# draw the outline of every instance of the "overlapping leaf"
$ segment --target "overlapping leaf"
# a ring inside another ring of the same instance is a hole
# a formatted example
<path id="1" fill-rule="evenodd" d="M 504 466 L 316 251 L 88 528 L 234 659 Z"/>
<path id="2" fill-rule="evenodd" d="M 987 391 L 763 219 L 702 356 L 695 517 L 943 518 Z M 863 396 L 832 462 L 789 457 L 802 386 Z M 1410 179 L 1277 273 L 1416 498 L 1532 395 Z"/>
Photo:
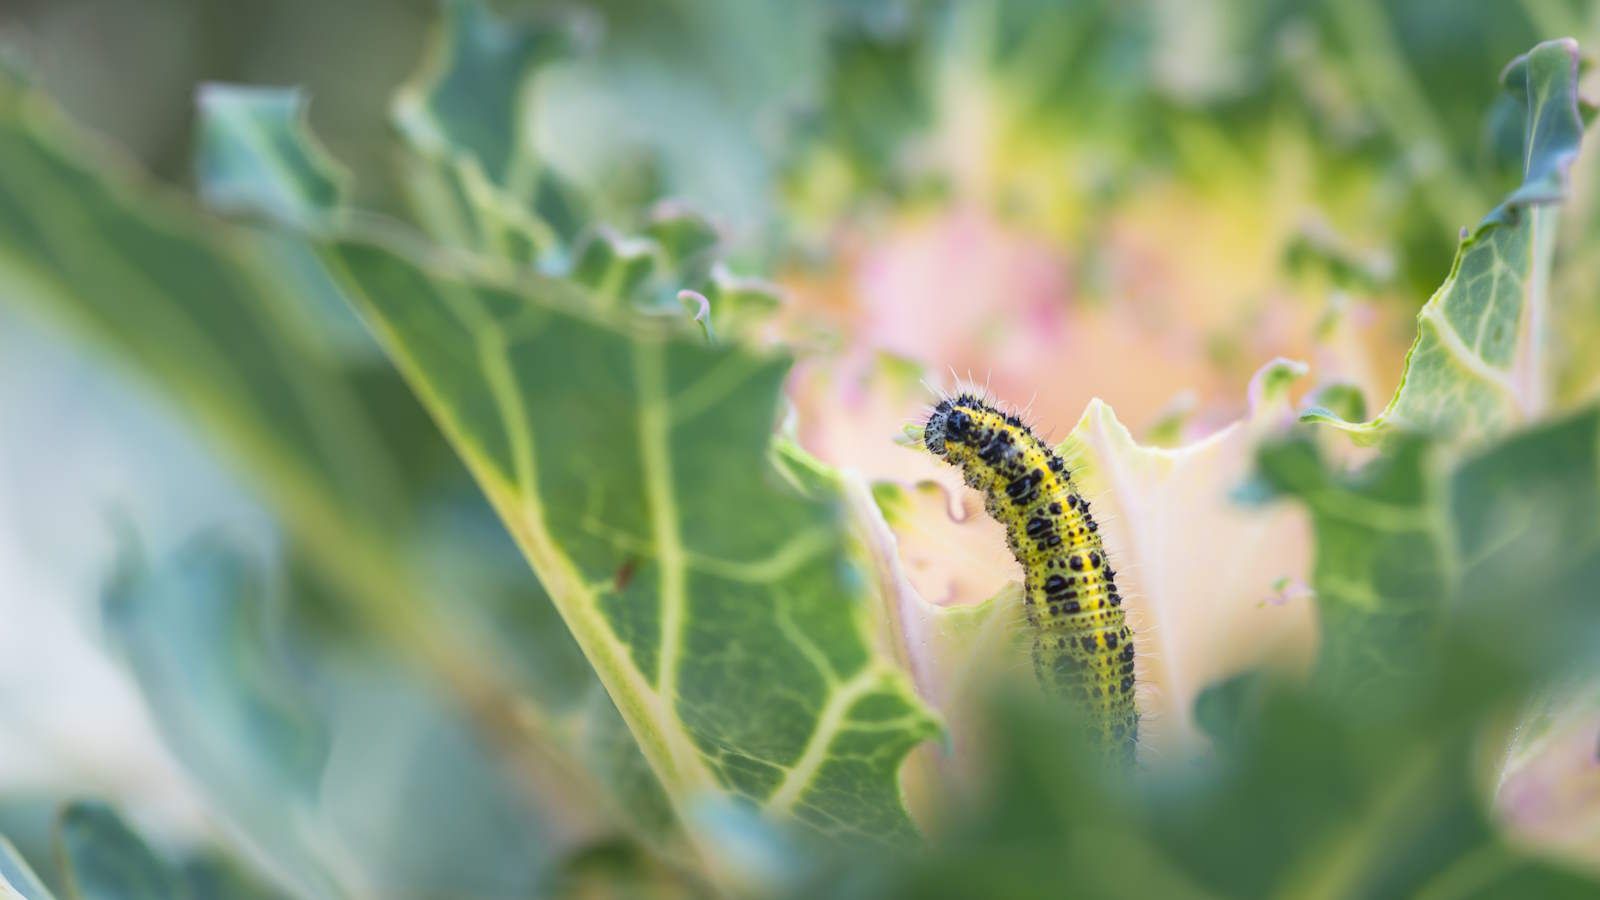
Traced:
<path id="1" fill-rule="evenodd" d="M 181 559 L 152 571 L 144 560 L 126 559 L 103 602 L 108 632 L 131 668 L 167 742 L 186 767 L 297 886 L 323 896 L 332 892 L 335 881 L 323 868 L 334 840 L 316 813 L 318 793 L 330 749 L 326 723 L 289 666 L 268 622 L 266 583 L 237 556 L 215 547 L 194 547 Z"/>
<path id="2" fill-rule="evenodd" d="M 422 222 L 440 242 L 523 264 L 564 252 L 584 224 L 579 199 L 561 177 L 544 166 L 532 147 L 533 88 L 538 71 L 572 53 L 583 39 L 577 23 L 569 21 L 524 21 L 514 27 L 494 16 L 483 3 L 472 0 L 449 0 L 427 64 L 396 98 L 393 117 L 416 158 L 407 185 Z"/>
<path id="3" fill-rule="evenodd" d="M 896 836 L 909 830 L 894 784 L 899 760 L 932 727 L 893 669 L 866 641 L 866 598 L 848 563 L 849 543 L 835 509 L 837 489 L 824 482 L 795 494 L 765 461 L 784 363 L 742 350 L 697 346 L 692 340 L 628 326 L 625 299 L 658 261 L 668 279 L 708 289 L 737 316 L 761 290 L 711 265 L 718 236 L 698 216 L 667 208 L 650 217 L 641 247 L 600 230 L 575 248 L 573 284 L 526 277 L 530 290 L 518 293 L 421 267 L 389 249 L 357 240 L 333 246 L 327 257 L 495 502 L 632 728 L 661 780 L 681 803 L 703 790 L 728 791 L 832 830 Z M 494 93 L 507 78 L 524 85 L 551 56 L 551 35 L 539 25 L 500 22 L 472 3 L 450 7 L 435 61 L 396 104 L 407 140 L 424 155 L 488 173 L 500 196 L 531 210 L 521 174 L 539 169 L 526 134 L 525 103 Z M 475 105 L 446 102 L 475 84 L 488 99 Z"/>
<path id="4" fill-rule="evenodd" d="M 1536 415 L 1548 404 L 1547 337 L 1549 265 L 1554 242 L 1556 206 L 1565 196 L 1567 173 L 1577 153 L 1583 129 L 1577 93 L 1578 61 L 1576 43 L 1569 40 L 1543 43 L 1508 66 L 1501 79 L 1524 120 L 1524 181 L 1461 242 L 1450 275 L 1420 312 L 1418 335 L 1409 353 L 1399 387 L 1387 408 L 1369 423 L 1351 423 L 1325 410 L 1309 410 L 1306 419 L 1335 425 L 1362 440 L 1374 440 L 1397 429 L 1436 432 L 1467 438 L 1491 434 Z"/>
<path id="5" fill-rule="evenodd" d="M 682 805 L 702 791 L 728 792 L 831 831 L 892 838 L 911 828 L 897 797 L 895 774 L 903 754 L 931 733 L 932 724 L 896 669 L 870 646 L 866 625 L 868 596 L 853 565 L 834 490 L 785 484 L 767 458 L 785 360 L 730 347 L 707 347 L 680 332 L 598 318 L 582 296 L 560 283 L 531 281 L 516 289 L 419 266 L 390 247 L 359 240 L 331 244 L 325 255 L 501 512 L 670 793 Z"/>
<path id="6" fill-rule="evenodd" d="M 1439 500 L 1424 443 L 1414 439 L 1398 443 L 1357 477 L 1343 481 L 1328 471 L 1313 442 L 1297 441 L 1274 446 L 1261 455 L 1261 475 L 1278 491 L 1298 496 L 1306 504 L 1315 525 L 1316 554 L 1311 578 L 1321 622 L 1319 666 L 1325 676 L 1355 686 L 1390 683 L 1401 669 L 1418 664 L 1417 650 L 1429 640 L 1445 602 L 1451 576 L 1442 568 L 1448 551 L 1430 507 Z"/>
<path id="7" fill-rule="evenodd" d="M 1373 688 L 1391 691 L 1419 666 L 1427 666 L 1440 638 L 1462 632 L 1534 673 L 1571 664 L 1593 636 L 1590 610 L 1582 603 L 1600 546 L 1600 491 L 1596 487 L 1596 416 L 1591 411 L 1505 440 L 1446 474 L 1438 454 L 1418 438 L 1397 442 L 1389 453 L 1353 474 L 1332 470 L 1312 442 L 1303 438 L 1268 447 L 1261 456 L 1261 474 L 1276 490 L 1300 498 L 1312 512 L 1317 534 L 1317 561 L 1313 579 L 1323 626 L 1321 676 L 1340 688 L 1371 698 Z"/>
<path id="8" fill-rule="evenodd" d="M 441 438 L 382 358 L 314 258 L 298 241 L 221 223 L 141 184 L 67 125 L 37 96 L 8 83 L 0 87 L 0 271 L 8 302 L 26 304 L 103 342 L 167 396 L 250 478 L 289 536 L 296 565 L 316 586 L 305 594 L 313 616 L 356 627 L 439 680 L 447 694 L 475 717 L 485 736 L 532 774 L 582 758 L 583 735 L 565 735 L 549 724 L 563 708 L 577 709 L 596 732 L 613 727 L 615 711 L 589 701 L 595 683 L 571 639 L 548 614 L 540 630 L 521 630 L 550 607 L 533 580 L 486 577 L 504 569 L 504 560 L 473 573 L 477 581 L 441 575 L 411 545 L 435 528 L 440 506 L 465 491 L 455 510 L 461 521 L 493 520 Z M 500 628 L 479 625 L 483 634 L 536 647 L 547 665 L 523 673 L 554 676 L 515 684 L 489 657 L 468 649 L 458 630 L 475 615 L 499 617 Z M 661 804 L 631 788 L 626 802 L 599 797 L 549 813 L 580 818 L 579 833 L 638 808 L 659 827 Z M 265 132 L 260 148 L 293 146 L 299 119 L 292 102 L 259 106 L 241 123 Z M 235 198 L 308 211 L 302 180 L 252 181 L 249 190 L 237 187 Z M 227 131 L 242 120 L 223 118 L 207 126 L 211 141 L 255 140 Z M 446 626 L 429 592 L 458 599 Z M 258 154 L 250 178 L 286 173 Z M 224 94 L 213 94 L 210 112 L 231 111 Z M 468 584 L 487 590 L 456 598 Z"/>
<path id="9" fill-rule="evenodd" d="M 167 862 L 161 858 L 107 806 L 97 803 L 75 803 L 63 811 L 58 827 L 58 849 L 70 893 L 78 900 L 168 900 L 180 893 L 180 877 Z"/>
<path id="10" fill-rule="evenodd" d="M 72 900 L 173 900 L 177 898 L 204 898 L 208 900 L 274 900 L 283 896 L 228 859 L 206 848 L 173 862 L 160 855 L 110 807 L 98 802 L 76 802 L 66 805 L 57 821 L 55 862 L 60 880 Z M 9 842 L 0 836 L 0 897 L 4 900 L 55 900 L 56 896 Z"/>
<path id="11" fill-rule="evenodd" d="M 662 202 L 647 208 L 640 197 L 612 223 L 592 218 L 612 191 L 589 197 L 546 162 L 533 142 L 539 75 L 568 57 L 585 41 L 585 21 L 577 18 L 544 17 L 500 18 L 477 0 L 451 0 L 435 35 L 431 58 L 395 98 L 394 118 L 407 149 L 408 186 L 417 218 L 436 243 L 470 251 L 489 264 L 510 264 L 512 271 L 538 270 L 567 277 L 588 287 L 599 302 L 640 307 L 654 313 L 678 311 L 680 290 L 690 290 L 712 300 L 701 322 L 708 334 L 738 335 L 777 303 L 775 290 L 764 282 L 733 276 L 719 260 L 721 235 L 707 218 L 681 204 Z"/>
<path id="12" fill-rule="evenodd" d="M 281 587 L 304 591 L 304 583 L 275 584 L 249 555 L 217 538 L 193 543 L 170 559 L 127 564 L 105 599 L 107 628 L 133 672 L 169 745 L 279 881 L 300 895 L 321 897 L 418 895 L 525 896 L 556 875 L 566 850 L 590 835 L 582 830 L 574 842 L 572 813 L 594 815 L 595 773 L 610 771 L 610 761 L 550 771 L 535 793 L 568 813 L 554 816 L 527 803 L 512 778 L 531 773 L 506 768 L 470 729 L 470 720 L 440 701 L 436 687 L 380 656 L 344 646 L 326 650 L 288 610 Z M 192 877 L 229 877 L 218 864 L 209 864 Z M 596 730 L 615 718 L 614 710 L 585 724 Z M 618 794 L 646 795 L 632 786 Z"/>

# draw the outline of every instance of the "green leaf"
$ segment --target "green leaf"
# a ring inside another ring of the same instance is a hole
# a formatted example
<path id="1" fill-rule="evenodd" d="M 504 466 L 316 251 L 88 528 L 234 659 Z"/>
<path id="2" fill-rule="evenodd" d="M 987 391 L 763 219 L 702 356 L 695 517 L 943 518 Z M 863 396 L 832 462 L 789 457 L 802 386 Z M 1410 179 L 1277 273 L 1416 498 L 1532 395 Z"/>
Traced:
<path id="1" fill-rule="evenodd" d="M 166 743 L 241 829 L 301 888 L 317 894 L 338 893 L 319 860 L 332 839 L 312 816 L 330 745 L 326 721 L 289 665 L 281 634 L 270 624 L 265 576 L 242 557 L 215 542 L 198 543 L 153 571 L 130 556 L 105 593 L 103 607 L 108 633 L 129 664 Z"/>
<path id="2" fill-rule="evenodd" d="M 570 278 L 590 289 L 596 297 L 617 304 L 635 294 L 655 270 L 659 248 L 654 242 L 646 239 L 624 237 L 609 229 L 601 228 L 593 231 L 577 248 Z"/>
<path id="3" fill-rule="evenodd" d="M 1359 473 L 1345 478 L 1331 472 L 1315 444 L 1303 437 L 1264 448 L 1258 459 L 1260 475 L 1273 490 L 1300 498 L 1312 516 L 1315 533 L 1315 559 L 1311 578 L 1321 625 L 1319 675 L 1353 690 L 1392 682 L 1424 658 L 1419 652 L 1434 630 L 1452 583 L 1435 508 L 1441 497 L 1428 446 L 1418 438 L 1396 440 L 1383 456 Z"/>
<path id="4" fill-rule="evenodd" d="M 1433 665 L 1441 640 L 1467 641 L 1487 660 L 1527 678 L 1568 667 L 1586 654 L 1600 634 L 1588 587 L 1600 571 L 1600 413 L 1591 410 L 1509 436 L 1445 471 L 1440 454 L 1416 437 L 1396 441 L 1387 453 L 1355 473 L 1335 472 L 1305 437 L 1263 449 L 1259 462 L 1262 476 L 1278 491 L 1300 498 L 1312 513 L 1318 537 L 1313 581 L 1322 623 L 1321 677 L 1338 690 L 1389 703 L 1403 703 L 1410 674 Z"/>
<path id="5" fill-rule="evenodd" d="M 722 238 L 713 223 L 700 214 L 676 204 L 663 204 L 652 213 L 645 227 L 645 234 L 660 246 L 668 267 L 682 284 L 698 285 L 706 278 Z"/>
<path id="6" fill-rule="evenodd" d="M 412 491 L 421 488 L 400 477 L 386 437 L 364 399 L 358 376 L 313 335 L 318 314 L 303 310 L 302 283 L 280 255 L 284 245 L 256 239 L 255 233 L 201 217 L 190 207 L 137 182 L 104 148 L 91 144 L 36 95 L 0 90 L 0 277 L 8 302 L 26 304 L 93 337 L 143 373 L 208 433 L 223 452 L 250 474 L 265 499 L 304 548 L 311 565 L 378 626 L 400 625 L 423 608 L 413 579 L 397 575 L 390 539 L 421 515 Z"/>
<path id="7" fill-rule="evenodd" d="M 409 149 L 407 187 L 420 222 L 435 241 L 520 270 L 530 266 L 571 277 L 611 303 L 626 302 L 653 313 L 676 314 L 683 289 L 712 298 L 711 318 L 699 319 L 706 331 L 739 335 L 771 307 L 769 290 L 730 278 L 718 263 L 722 237 L 711 220 L 680 203 L 662 202 L 645 212 L 641 207 L 613 210 L 622 223 L 620 228 L 589 219 L 615 192 L 608 185 L 587 198 L 539 157 L 532 133 L 539 75 L 585 42 L 583 20 L 542 18 L 514 20 L 495 17 L 480 0 L 451 0 L 427 64 L 396 96 L 393 114 Z"/>
<path id="8" fill-rule="evenodd" d="M 183 860 L 180 865 L 181 876 L 188 887 L 188 896 L 210 900 L 274 900 L 283 897 L 281 893 L 262 884 L 234 861 L 214 853 L 203 852 Z"/>
<path id="9" fill-rule="evenodd" d="M 1452 557 L 1458 573 L 1454 615 L 1459 617 L 1482 645 L 1540 673 L 1558 671 L 1591 654 L 1600 636 L 1593 591 L 1600 574 L 1600 409 L 1591 408 L 1513 435 L 1492 447 L 1466 458 L 1451 474 L 1445 500 L 1453 524 Z"/>
<path id="10" fill-rule="evenodd" d="M 236 862 L 204 848 L 177 866 L 157 853 L 108 806 L 100 802 L 84 801 L 65 805 L 57 822 L 56 853 L 68 894 L 74 900 L 181 900 L 185 898 L 212 900 L 267 900 L 284 896 L 257 880 Z M 26 896 L 48 900 L 51 896 L 35 885 L 40 893 Z M 0 879 L 0 897 L 4 897 L 4 879 Z"/>
<path id="11" fill-rule="evenodd" d="M 173 868 L 156 854 L 110 807 L 98 802 L 81 802 L 67 805 L 58 823 L 57 841 L 58 853 L 69 887 L 70 896 L 76 900 L 170 900 L 180 895 L 180 880 Z"/>
<path id="12" fill-rule="evenodd" d="M 990 699 L 986 727 L 986 763 L 973 790 L 951 798 L 947 828 L 925 848 L 847 855 L 788 895 L 793 897 L 860 896 L 898 898 L 1059 897 L 1066 877 L 1077 894 L 1104 897 L 1585 897 L 1596 891 L 1594 879 L 1539 860 L 1508 844 L 1491 825 L 1472 782 L 1470 720 L 1401 719 L 1377 725 L 1349 718 L 1326 697 L 1282 684 L 1263 683 L 1246 726 L 1205 766 L 1142 773 L 1138 784 L 1125 783 L 1080 758 L 1080 737 L 1061 704 L 1018 697 Z"/>
<path id="13" fill-rule="evenodd" d="M 49 891 L 10 841 L 0 835 L 0 897 L 4 900 L 54 900 L 54 895 Z"/>
<path id="14" fill-rule="evenodd" d="M 541 773 L 554 783 L 542 784 L 534 795 L 545 802 L 532 804 L 516 780 L 530 773 L 506 768 L 490 742 L 473 730 L 471 720 L 441 702 L 435 687 L 402 668 L 380 661 L 331 658 L 317 660 L 318 685 L 329 700 L 333 749 L 320 787 L 319 826 L 339 840 L 321 843 L 320 850 L 363 876 L 342 893 L 381 897 L 521 897 L 534 895 L 572 852 L 580 853 L 594 840 L 626 842 L 653 856 L 658 848 L 591 825 L 600 811 L 590 772 L 576 765 L 564 772 L 553 766 Z"/>
<path id="15" fill-rule="evenodd" d="M 520 22 L 513 26 L 496 18 L 483 3 L 472 0 L 449 0 L 444 5 L 445 20 L 425 67 L 395 100 L 395 120 L 413 147 L 433 156 L 466 155 L 475 160 L 490 183 L 518 194 L 532 188 L 530 167 L 538 166 L 531 149 L 530 95 L 533 79 L 541 67 L 568 56 L 575 48 L 575 36 L 568 26 L 543 22 Z"/>
<path id="16" fill-rule="evenodd" d="M 164 738 L 230 824 L 298 895 L 524 896 L 559 868 L 565 854 L 595 838 L 582 819 L 594 802 L 590 773 L 578 768 L 550 772 L 536 796 L 550 801 L 544 809 L 530 803 L 485 739 L 471 731 L 469 720 L 440 702 L 436 687 L 390 662 L 346 644 L 326 648 L 284 611 L 287 604 L 256 559 L 218 538 L 199 539 L 151 568 L 127 564 L 106 598 L 108 629 L 132 667 Z M 213 864 L 184 867 L 187 878 L 235 884 L 243 875 Z M 574 746 L 637 760 L 637 750 L 624 733 L 625 747 L 602 748 L 597 735 Z M 582 730 L 602 729 L 617 716 L 607 704 L 610 715 L 588 715 Z M 596 759 L 590 768 L 606 772 L 615 764 Z M 670 821 L 654 824 L 666 834 Z"/>
<path id="17" fill-rule="evenodd" d="M 1234 676 L 1209 686 L 1200 692 L 1195 701 L 1193 714 L 1197 725 L 1216 745 L 1225 749 L 1235 749 L 1247 739 L 1249 731 L 1259 719 L 1268 676 L 1258 670 Z"/>
<path id="18" fill-rule="evenodd" d="M 1400 430 L 1417 430 L 1469 439 L 1491 434 L 1535 417 L 1548 406 L 1549 361 L 1545 352 L 1551 253 L 1554 246 L 1556 207 L 1565 197 L 1568 172 L 1580 146 L 1583 127 L 1577 95 L 1578 54 L 1573 40 L 1545 42 L 1510 63 L 1501 80 L 1520 110 L 1524 127 L 1522 183 L 1461 242 L 1449 276 L 1420 312 L 1417 338 L 1409 352 L 1399 386 L 1386 409 L 1370 422 L 1353 423 L 1326 409 L 1307 409 L 1303 419 L 1335 425 L 1362 442 L 1374 441 Z"/>
<path id="19" fill-rule="evenodd" d="M 450 0 L 427 62 L 394 99 L 393 117 L 406 143 L 418 155 L 406 185 L 424 225 L 439 241 L 524 265 L 571 244 L 582 225 L 581 202 L 563 179 L 543 164 L 533 146 L 534 79 L 544 67 L 571 55 L 583 41 L 578 23 L 563 21 L 507 21 L 497 18 L 479 0 Z"/>
<path id="20" fill-rule="evenodd" d="M 309 226 L 319 223 L 342 207 L 351 176 L 315 142 L 305 125 L 305 96 L 298 90 L 207 84 L 199 91 L 200 126 L 197 162 L 201 192 L 208 206 L 225 212 L 262 214 L 287 223 Z"/>
<path id="21" fill-rule="evenodd" d="M 523 785 L 562 783 L 565 792 L 598 791 L 597 797 L 559 809 L 578 824 L 631 823 L 635 806 L 658 828 L 659 808 L 630 786 L 625 800 L 606 797 L 605 779 L 551 779 L 584 758 L 584 728 L 556 728 L 553 700 L 591 711 L 598 729 L 617 714 L 587 700 L 600 687 L 560 623 L 524 610 L 549 604 L 533 579 L 471 582 L 456 572 L 440 573 L 417 547 L 453 503 L 467 517 L 495 521 L 446 443 L 381 355 L 359 352 L 359 341 L 331 341 L 323 325 L 335 314 L 362 328 L 303 242 L 221 222 L 142 182 L 121 161 L 64 122 L 57 111 L 34 93 L 0 87 L 0 295 L 93 338 L 170 400 L 247 479 L 283 529 L 297 565 L 316 587 L 304 593 L 316 613 L 428 673 L 527 778 Z M 536 648 L 552 664 L 518 669 L 516 678 L 486 649 Z M 635 751 L 630 768 L 621 752 L 606 755 L 605 765 L 631 779 L 645 764 Z M 462 632 L 474 627 L 485 643 L 470 642 Z"/>
<path id="22" fill-rule="evenodd" d="M 315 345 L 308 346 L 292 315 L 298 301 L 263 247 L 246 233 L 199 218 L 172 198 L 132 185 L 127 175 L 108 163 L 103 149 L 89 147 L 33 95 L 0 100 L 13 114 L 0 116 L 0 159 L 4 160 L 0 199 L 0 272 L 11 299 L 34 303 L 109 342 L 169 386 L 188 411 L 221 424 L 231 448 L 277 478 L 288 503 L 324 506 L 325 523 L 346 517 L 326 510 L 328 505 L 392 514 L 404 489 L 386 463 L 371 422 L 338 367 Z"/>
<path id="23" fill-rule="evenodd" d="M 381 243 L 350 239 L 326 246 L 325 256 L 499 510 L 681 812 L 702 791 L 733 794 L 778 815 L 791 814 L 826 832 L 894 839 L 912 832 L 894 782 L 900 761 L 936 728 L 892 662 L 876 653 L 869 636 L 870 600 L 839 507 L 839 489 L 819 466 L 786 483 L 769 458 L 779 390 L 789 362 L 736 347 L 710 347 L 660 323 L 604 317 L 569 285 L 523 278 L 515 288 L 421 266 Z"/>
<path id="24" fill-rule="evenodd" d="M 768 281 L 734 275 L 725 265 L 713 264 L 702 294 L 710 304 L 712 321 L 717 331 L 726 336 L 748 335 L 779 309 L 783 302 L 780 288 Z"/>
<path id="25" fill-rule="evenodd" d="M 560 744 L 551 763 L 557 770 L 571 766 L 567 754 L 589 761 L 605 788 L 617 792 L 615 806 L 652 837 L 670 835 L 674 824 L 664 799 L 632 741 L 612 739 L 625 730 L 578 650 L 535 585 L 530 585 L 521 559 L 513 560 L 515 578 L 508 576 L 506 563 L 483 549 L 505 543 L 498 534 L 475 534 L 468 548 L 458 533 L 466 518 L 493 518 L 480 501 L 484 516 L 475 509 L 455 511 L 450 528 L 427 527 L 419 542 L 438 548 L 442 564 L 454 566 L 454 578 L 477 603 L 502 607 L 485 611 L 498 622 L 473 623 L 485 633 L 481 640 L 502 645 L 506 655 L 520 665 L 529 676 L 522 681 L 554 720 L 571 708 L 585 726 L 566 734 L 551 726 L 539 737 Z M 202 130 L 221 143 L 249 143 L 251 124 L 271 124 L 273 142 L 262 145 L 257 167 L 237 173 L 241 189 L 270 195 L 290 190 L 278 175 L 297 170 L 299 160 L 320 157 L 312 136 L 292 114 L 299 99 L 289 92 L 258 91 L 264 105 L 284 115 L 270 123 L 257 123 L 243 115 L 231 115 L 228 103 L 202 103 Z M 302 240 L 266 235 L 262 240 L 282 247 L 283 254 L 309 268 L 305 279 L 320 288 L 328 279 L 319 262 L 311 257 Z M 477 22 L 470 29 L 482 40 L 492 39 L 491 31 L 501 27 L 478 9 L 461 9 L 460 14 Z M 215 170 L 201 166 L 200 179 L 204 194 L 214 195 Z M 327 288 L 342 315 L 353 317 L 352 311 L 331 284 Z M 422 423 L 432 443 L 441 444 L 429 423 Z M 457 564 L 463 556 L 473 558 L 469 567 Z M 400 441 L 413 444 L 417 438 L 405 434 Z M 464 610 L 459 602 L 452 611 L 459 616 Z"/>

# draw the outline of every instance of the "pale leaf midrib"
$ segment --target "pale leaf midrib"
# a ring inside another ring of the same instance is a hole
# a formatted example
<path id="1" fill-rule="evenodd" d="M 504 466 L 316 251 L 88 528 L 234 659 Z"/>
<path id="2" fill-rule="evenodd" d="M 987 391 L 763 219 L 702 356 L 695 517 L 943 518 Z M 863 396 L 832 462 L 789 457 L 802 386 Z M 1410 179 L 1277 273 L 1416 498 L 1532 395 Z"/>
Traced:
<path id="1" fill-rule="evenodd" d="M 1431 306 L 1424 309 L 1420 315 L 1421 320 L 1433 327 L 1443 346 L 1455 360 L 1477 378 L 1506 396 L 1517 410 L 1521 408 L 1520 399 L 1504 373 L 1494 368 L 1466 343 L 1463 338 L 1443 316 L 1438 307 Z"/>
<path id="2" fill-rule="evenodd" d="M 1549 403 L 1550 381 L 1553 373 L 1545 357 L 1550 306 L 1549 287 L 1557 225 L 1557 207 L 1542 205 L 1527 209 L 1529 234 L 1528 245 L 1528 270 L 1524 283 L 1524 304 L 1519 313 L 1517 343 L 1508 379 L 1520 401 L 1519 409 L 1525 419 L 1530 419 L 1546 409 Z"/>

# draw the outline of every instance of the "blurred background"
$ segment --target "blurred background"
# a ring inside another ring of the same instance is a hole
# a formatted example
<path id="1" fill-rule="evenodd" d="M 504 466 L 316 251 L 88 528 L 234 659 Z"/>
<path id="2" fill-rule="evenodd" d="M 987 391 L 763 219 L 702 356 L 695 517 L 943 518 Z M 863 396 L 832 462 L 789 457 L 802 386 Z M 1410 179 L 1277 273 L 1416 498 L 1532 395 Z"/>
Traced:
<path id="1" fill-rule="evenodd" d="M 744 0 L 598 0 L 586 4 L 494 3 L 503 14 L 572 20 L 588 46 L 538 82 L 537 144 L 552 164 L 596 195 L 601 216 L 625 229 L 642 202 L 681 201 L 714 217 L 730 239 L 735 270 L 776 280 L 789 300 L 769 339 L 803 351 L 788 391 L 801 444 L 829 463 L 896 480 L 951 477 L 893 441 L 929 397 L 920 380 L 970 379 L 1021 405 L 1058 439 L 1097 395 L 1145 440 L 1169 445 L 1209 433 L 1244 412 L 1250 374 L 1276 355 L 1314 363 L 1304 394 L 1353 385 L 1371 413 L 1392 391 L 1419 307 L 1448 271 L 1460 228 L 1474 224 L 1518 177 L 1517 143 L 1495 115 L 1499 68 L 1542 38 L 1600 38 L 1600 4 L 1577 0 L 1465 4 L 1448 0 L 1162 0 L 1050 3 L 748 2 Z M 216 534 L 264 565 L 203 576 L 290 587 L 297 599 L 271 617 L 320 635 L 343 673 L 320 697 L 339 723 L 312 739 L 333 748 L 322 784 L 348 856 L 388 861 L 385 878 L 445 885 L 494 873 L 483 893 L 514 895 L 546 876 L 543 857 L 517 850 L 586 831 L 516 804 L 457 713 L 425 686 L 405 685 L 380 651 L 359 659 L 349 625 L 318 603 L 293 536 L 184 408 L 99 347 L 11 302 L 0 286 L 0 831 L 39 853 L 61 799 L 106 796 L 152 834 L 193 847 L 226 830 L 158 735 L 176 714 L 148 706 L 125 670 L 128 636 L 108 638 L 106 592 L 131 552 L 159 560 Z M 10 0 L 0 7 L 0 49 L 77 120 L 176 192 L 194 191 L 197 89 L 210 81 L 304 87 L 313 131 L 355 174 L 359 205 L 403 215 L 389 98 L 416 69 L 439 9 L 432 1 Z M 487 599 L 451 614 L 487 645 L 559 644 L 518 676 L 551 689 L 574 717 L 596 702 L 581 661 L 548 610 L 519 601 L 538 591 L 503 531 L 411 401 L 381 380 L 387 366 L 347 313 L 332 312 L 341 365 L 368 375 L 401 469 L 428 488 L 415 529 L 431 577 Z M 1574 312 L 1561 340 L 1563 403 L 1592 399 L 1600 374 L 1593 262 L 1567 250 L 1600 235 L 1588 156 L 1565 216 L 1556 295 Z M 427 847 L 394 823 L 422 808 L 467 824 Z M 241 729 L 297 729 L 264 713 Z M 928 295 L 948 298 L 936 316 L 924 313 Z"/>

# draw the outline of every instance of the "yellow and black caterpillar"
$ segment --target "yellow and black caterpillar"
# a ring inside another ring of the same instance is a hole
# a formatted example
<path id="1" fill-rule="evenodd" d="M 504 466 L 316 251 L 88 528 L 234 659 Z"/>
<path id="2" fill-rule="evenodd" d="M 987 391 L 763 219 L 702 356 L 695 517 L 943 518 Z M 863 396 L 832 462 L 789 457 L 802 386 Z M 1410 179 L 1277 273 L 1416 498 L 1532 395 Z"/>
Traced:
<path id="1" fill-rule="evenodd" d="M 962 469 L 966 484 L 983 492 L 989 514 L 1006 527 L 1009 547 L 1025 572 L 1024 605 L 1034 638 L 1033 655 L 1036 673 L 1043 687 L 1080 702 L 1091 734 L 1113 757 L 1133 758 L 1140 719 L 1135 705 L 1134 646 L 1112 570 L 1087 501 L 1079 494 L 1064 461 L 1016 416 L 999 411 L 980 398 L 965 394 L 939 402 L 924 425 L 923 439 L 927 449 Z"/>

